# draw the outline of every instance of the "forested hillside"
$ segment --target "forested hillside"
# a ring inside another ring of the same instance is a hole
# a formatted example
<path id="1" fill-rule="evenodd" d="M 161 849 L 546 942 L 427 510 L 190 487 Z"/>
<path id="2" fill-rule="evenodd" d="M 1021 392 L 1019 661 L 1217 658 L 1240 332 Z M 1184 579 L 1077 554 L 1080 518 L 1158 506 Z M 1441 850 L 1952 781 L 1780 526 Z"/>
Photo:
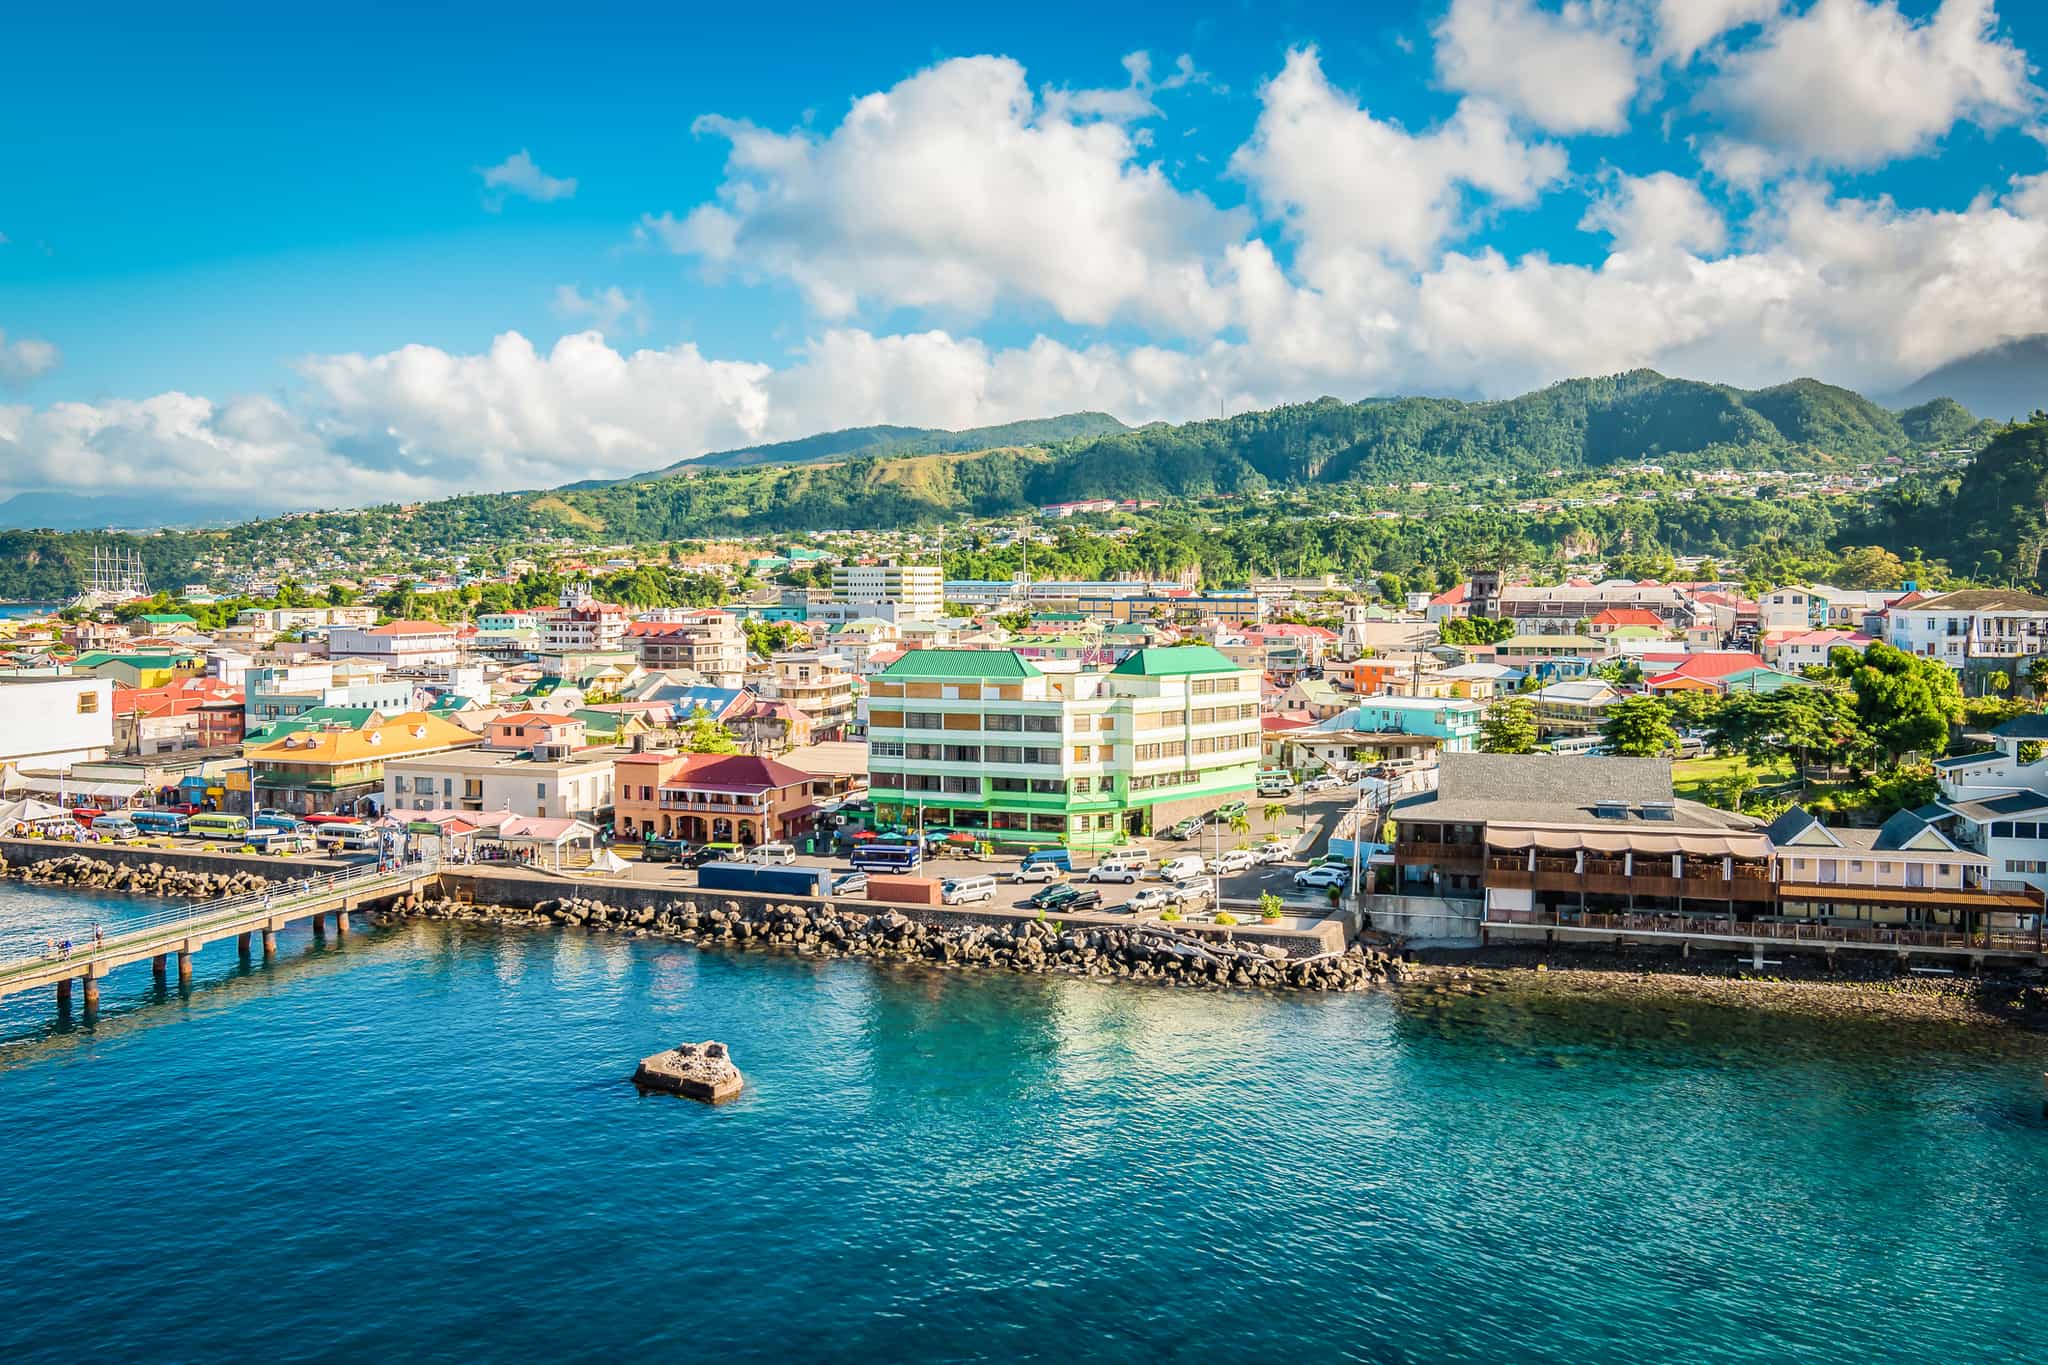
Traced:
<path id="1" fill-rule="evenodd" d="M 2011 426 L 1997 434 L 1960 476 L 1935 483 L 1908 480 L 1874 510 L 1868 535 L 1885 543 L 1920 548 L 1928 557 L 1946 560 L 1957 573 L 1988 582 L 2015 582 L 2048 589 L 2048 458 L 2048 418 L 2037 412 L 2032 421 Z"/>
<path id="2" fill-rule="evenodd" d="M 795 464 L 858 458 L 959 452 L 1057 443 L 1123 431 L 1127 427 L 1109 413 L 1081 412 L 958 431 L 898 426 L 869 426 L 829 432 L 789 441 L 710 453 L 635 477 L 631 481 L 642 482 L 705 469 L 742 468 L 770 464 Z"/>

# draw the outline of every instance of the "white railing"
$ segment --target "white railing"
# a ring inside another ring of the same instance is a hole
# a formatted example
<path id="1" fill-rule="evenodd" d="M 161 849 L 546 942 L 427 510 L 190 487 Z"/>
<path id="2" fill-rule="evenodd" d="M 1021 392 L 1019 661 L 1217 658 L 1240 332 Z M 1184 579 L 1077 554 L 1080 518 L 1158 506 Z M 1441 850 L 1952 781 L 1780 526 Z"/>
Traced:
<path id="1" fill-rule="evenodd" d="M 82 968 L 104 957 L 117 956 L 132 946 L 246 920 L 257 915 L 291 913 L 295 907 L 321 902 L 340 890 L 408 882 L 436 871 L 438 859 L 416 859 L 393 868 L 372 863 L 317 876 L 292 879 L 268 888 L 173 908 L 123 923 L 116 934 L 103 937 L 99 943 L 75 943 L 71 950 L 20 955 L 0 961 L 0 984 L 15 976 L 38 972 L 57 960 L 77 964 Z"/>

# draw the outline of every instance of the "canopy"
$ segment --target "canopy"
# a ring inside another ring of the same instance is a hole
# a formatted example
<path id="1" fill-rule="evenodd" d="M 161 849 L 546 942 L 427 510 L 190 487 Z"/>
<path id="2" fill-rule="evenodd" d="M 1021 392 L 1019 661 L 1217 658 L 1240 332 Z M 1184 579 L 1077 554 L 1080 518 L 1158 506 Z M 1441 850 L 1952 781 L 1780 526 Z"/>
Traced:
<path id="1" fill-rule="evenodd" d="M 599 850 L 589 865 L 592 871 L 607 873 L 618 873 L 628 870 L 629 864 L 609 848 Z"/>
<path id="2" fill-rule="evenodd" d="M 1543 826 L 1488 826 L 1485 840 L 1490 849 L 1515 852 L 1533 847 L 1548 852 L 1572 852 L 1581 850 L 1612 856 L 1627 853 L 1652 856 L 1680 853 L 1703 857 L 1768 858 L 1771 846 L 1762 833 L 1735 832 L 1657 832 L 1638 826 L 1591 829 Z"/>
<path id="3" fill-rule="evenodd" d="M 49 823 L 75 824 L 75 818 L 63 807 L 31 798 L 0 803 L 0 829 L 12 828 L 18 825 L 37 825 Z"/>

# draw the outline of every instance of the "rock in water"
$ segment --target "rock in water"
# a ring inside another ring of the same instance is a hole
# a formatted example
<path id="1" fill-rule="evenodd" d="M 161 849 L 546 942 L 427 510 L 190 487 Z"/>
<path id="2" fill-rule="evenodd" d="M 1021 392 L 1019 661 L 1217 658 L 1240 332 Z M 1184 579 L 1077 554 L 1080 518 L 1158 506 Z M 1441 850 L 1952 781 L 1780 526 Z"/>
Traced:
<path id="1" fill-rule="evenodd" d="M 721 1103 L 738 1096 L 744 1084 L 743 1076 L 733 1063 L 724 1044 L 712 1040 L 699 1044 L 683 1044 L 671 1050 L 645 1058 L 639 1063 L 633 1078 L 636 1085 L 714 1104 Z"/>

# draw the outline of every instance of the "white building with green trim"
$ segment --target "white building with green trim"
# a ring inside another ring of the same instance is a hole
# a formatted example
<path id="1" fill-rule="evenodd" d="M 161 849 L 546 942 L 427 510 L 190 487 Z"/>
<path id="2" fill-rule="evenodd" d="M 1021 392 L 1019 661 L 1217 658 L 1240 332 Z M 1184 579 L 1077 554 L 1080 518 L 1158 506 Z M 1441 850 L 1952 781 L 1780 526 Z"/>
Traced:
<path id="1" fill-rule="evenodd" d="M 1107 845 L 1253 795 L 1260 758 L 1260 676 L 1207 645 L 1141 649 L 1105 671 L 1062 661 L 1030 661 L 1008 650 L 915 649 L 871 679 L 869 701 L 870 792 L 879 822 L 974 832 L 995 843 Z"/>

